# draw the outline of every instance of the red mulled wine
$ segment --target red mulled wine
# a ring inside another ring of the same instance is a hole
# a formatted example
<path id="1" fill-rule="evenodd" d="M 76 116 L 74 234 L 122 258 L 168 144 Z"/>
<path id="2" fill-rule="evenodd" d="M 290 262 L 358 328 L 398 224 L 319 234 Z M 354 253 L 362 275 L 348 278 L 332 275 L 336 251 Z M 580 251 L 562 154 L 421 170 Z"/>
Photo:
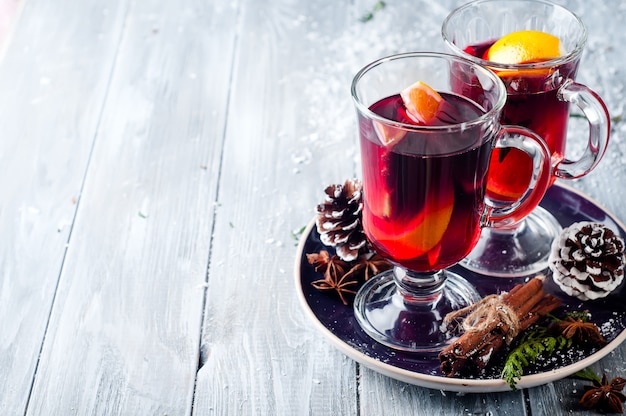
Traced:
<path id="1" fill-rule="evenodd" d="M 360 137 L 363 170 L 364 198 L 363 222 L 366 233 L 377 252 L 399 265 L 411 270 L 432 271 L 445 268 L 459 261 L 473 248 L 480 235 L 480 219 L 484 206 L 485 185 L 495 132 L 489 129 L 460 129 L 453 134 L 443 128 L 416 131 L 389 126 L 359 115 Z M 475 120 L 485 112 L 471 101 L 456 95 L 440 93 L 446 102 L 435 121 L 428 124 L 442 126 Z M 382 99 L 369 107 L 371 111 L 387 119 L 407 123 L 414 123 L 407 119 L 401 96 L 396 95 Z"/>
<path id="2" fill-rule="evenodd" d="M 558 98 L 558 90 L 564 78 L 574 79 L 577 68 L 577 60 L 563 65 L 556 65 L 549 68 L 504 71 L 500 69 L 496 71 L 505 84 L 507 91 L 507 101 L 500 120 L 503 125 L 517 125 L 529 128 L 544 139 L 551 152 L 553 167 L 564 158 L 566 142 L 567 125 L 569 114 L 569 103 Z M 532 174 L 532 165 L 527 155 L 515 149 L 495 149 L 490 168 L 490 176 L 488 184 L 488 194 L 490 198 L 502 201 L 516 200 L 525 190 Z M 470 55 L 486 59 L 486 52 L 495 40 L 467 47 L 463 50 Z"/>

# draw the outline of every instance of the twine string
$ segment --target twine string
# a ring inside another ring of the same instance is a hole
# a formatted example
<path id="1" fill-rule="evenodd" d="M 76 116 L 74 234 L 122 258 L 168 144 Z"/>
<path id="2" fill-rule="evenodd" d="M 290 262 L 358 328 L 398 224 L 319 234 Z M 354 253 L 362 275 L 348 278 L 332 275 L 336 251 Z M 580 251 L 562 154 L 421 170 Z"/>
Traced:
<path id="1" fill-rule="evenodd" d="M 509 345 L 520 331 L 520 322 L 514 310 L 503 301 L 501 295 L 488 295 L 480 301 L 461 309 L 448 313 L 443 322 L 444 327 L 449 327 L 452 322 L 459 319 L 460 317 L 465 316 L 461 322 L 461 326 L 465 332 L 478 332 L 485 331 L 494 326 L 498 327 L 503 326 L 508 327 L 508 330 L 504 332 L 505 342 Z"/>

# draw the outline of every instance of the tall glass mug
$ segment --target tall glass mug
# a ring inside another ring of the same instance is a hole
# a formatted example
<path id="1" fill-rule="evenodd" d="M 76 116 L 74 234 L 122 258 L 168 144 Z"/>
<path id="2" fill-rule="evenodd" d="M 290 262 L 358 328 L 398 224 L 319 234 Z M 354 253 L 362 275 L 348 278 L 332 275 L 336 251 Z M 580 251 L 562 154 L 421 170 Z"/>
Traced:
<path id="1" fill-rule="evenodd" d="M 464 5 L 453 11 L 444 21 L 442 31 L 444 40 L 453 53 L 485 66 L 497 73 L 506 86 L 507 100 L 500 122 L 528 127 L 542 137 L 550 148 L 552 161 L 552 183 L 556 178 L 571 179 L 586 175 L 600 162 L 608 144 L 610 119 L 605 105 L 599 96 L 587 87 L 574 81 L 587 36 L 586 29 L 578 17 L 563 7 L 541 0 L 477 0 Z M 560 233 L 561 227 L 552 214 L 539 207 L 522 221 L 504 229 L 486 230 L 474 250 L 463 260 L 462 265 L 476 272 L 494 276 L 513 277 L 533 274 L 547 268 L 551 242 Z M 540 62 L 517 64 L 501 64 L 489 61 L 487 51 L 494 42 L 509 33 L 530 29 L 559 37 L 562 51 L 560 57 Z M 502 149 L 495 152 L 491 162 L 487 196 L 496 204 L 513 200 L 523 192 L 530 177 L 531 166 L 526 156 L 518 152 Z M 589 123 L 589 135 L 587 149 L 577 161 L 565 157 L 570 102 L 579 107 Z M 478 87 L 469 96 L 479 97 L 482 93 Z"/>
<path id="2" fill-rule="evenodd" d="M 506 97 L 505 84 L 492 72 L 468 60 L 451 55 L 431 53 L 411 53 L 392 56 L 375 61 L 358 72 L 353 81 L 351 90 L 358 117 L 361 155 L 364 203 L 362 216 L 365 233 L 376 251 L 394 264 L 394 268 L 370 279 L 356 295 L 354 307 L 357 321 L 373 339 L 390 347 L 407 351 L 438 352 L 454 337 L 441 323 L 447 313 L 471 304 L 479 299 L 477 292 L 465 278 L 445 269 L 458 262 L 470 252 L 478 240 L 483 226 L 502 226 L 517 221 L 538 204 L 550 183 L 550 152 L 541 138 L 527 129 L 501 126 L 499 121 Z M 532 175 L 521 199 L 511 204 L 495 208 L 485 202 L 489 162 L 495 148 L 521 151 L 532 164 Z M 409 122 L 399 92 L 420 80 L 439 92 L 444 101 L 439 108 L 436 122 L 419 125 Z M 480 99 L 467 95 L 478 87 L 482 90 Z"/>

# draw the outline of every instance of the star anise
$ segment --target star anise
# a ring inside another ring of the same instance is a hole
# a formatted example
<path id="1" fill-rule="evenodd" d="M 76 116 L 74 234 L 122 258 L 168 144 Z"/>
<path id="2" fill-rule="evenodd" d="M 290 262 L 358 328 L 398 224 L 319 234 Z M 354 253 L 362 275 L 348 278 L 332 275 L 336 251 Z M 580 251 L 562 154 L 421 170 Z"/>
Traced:
<path id="1" fill-rule="evenodd" d="M 339 296 L 344 305 L 349 305 L 346 296 L 348 294 L 355 295 L 359 281 L 347 274 L 350 264 L 342 260 L 336 255 L 330 256 L 327 251 L 323 250 L 318 254 L 307 254 L 307 258 L 310 264 L 314 265 L 316 271 L 323 273 L 324 278 L 311 282 L 312 286 L 319 290 L 334 290 Z"/>
<path id="2" fill-rule="evenodd" d="M 376 275 L 393 267 L 391 263 L 378 254 L 374 253 L 363 255 L 358 258 L 355 265 L 350 269 L 346 275 L 357 275 L 362 276 L 362 280 L 365 281 Z"/>
<path id="3" fill-rule="evenodd" d="M 566 319 L 552 323 L 551 326 L 555 331 L 561 334 L 568 339 L 572 339 L 581 344 L 589 344 L 593 346 L 598 347 L 605 345 L 606 341 L 601 334 L 597 325 L 592 322 L 587 321 L 579 316 L 578 317 L 568 316 Z"/>
<path id="4" fill-rule="evenodd" d="M 579 402 L 584 408 L 591 409 L 595 409 L 610 413 L 623 413 L 623 407 L 622 402 L 626 401 L 626 397 L 622 391 L 626 383 L 626 379 L 619 377 L 613 378 L 609 383 L 606 374 L 603 374 L 602 381 L 594 380 L 592 386 L 585 386 L 585 392 Z"/>

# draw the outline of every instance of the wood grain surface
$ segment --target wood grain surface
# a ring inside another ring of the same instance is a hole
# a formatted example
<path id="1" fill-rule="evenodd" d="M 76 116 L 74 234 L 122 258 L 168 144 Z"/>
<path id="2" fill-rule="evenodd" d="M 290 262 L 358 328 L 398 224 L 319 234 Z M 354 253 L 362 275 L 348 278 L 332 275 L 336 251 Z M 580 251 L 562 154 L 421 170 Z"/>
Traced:
<path id="1" fill-rule="evenodd" d="M 327 185 L 360 175 L 355 112 L 350 95 L 351 78 L 364 65 L 381 56 L 412 50 L 445 50 L 439 29 L 444 18 L 461 0 L 370 1 L 284 0 L 77 1 L 1 0 L 0 29 L 0 225 L 0 415 L 591 415 L 577 404 L 585 382 L 569 378 L 532 389 L 494 394 L 459 394 L 423 388 L 394 380 L 357 364 L 332 347 L 313 327 L 298 303 L 292 272 L 299 233 L 312 217 Z M 572 183 L 625 221 L 624 191 L 626 148 L 623 138 L 624 55 L 626 6 L 615 1 L 561 1 L 581 16 L 590 34 L 579 77 L 604 97 L 614 120 L 609 153 L 595 172 Z M 592 368 L 615 376 L 626 374 L 623 345 Z M 586 136 L 586 125 L 572 122 L 569 152 L 578 153 Z"/>

